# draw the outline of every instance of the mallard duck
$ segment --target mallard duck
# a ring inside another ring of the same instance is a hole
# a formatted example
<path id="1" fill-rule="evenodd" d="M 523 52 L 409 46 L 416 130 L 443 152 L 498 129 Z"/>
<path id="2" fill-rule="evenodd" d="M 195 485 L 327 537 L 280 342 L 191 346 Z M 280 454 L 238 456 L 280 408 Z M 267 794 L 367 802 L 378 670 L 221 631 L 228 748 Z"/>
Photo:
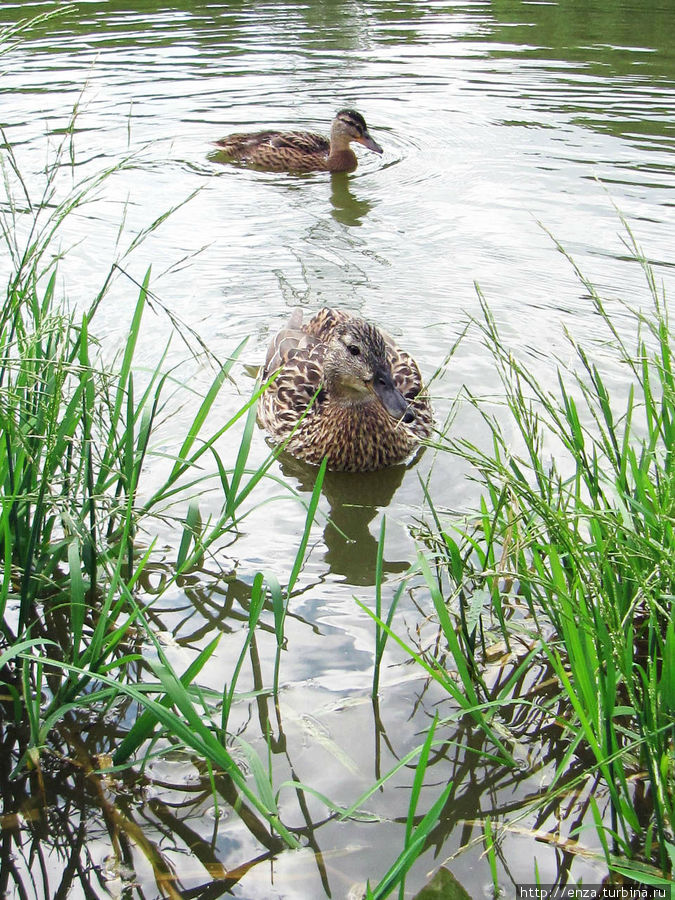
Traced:
<path id="1" fill-rule="evenodd" d="M 273 171 L 307 172 L 313 171 L 350 172 L 356 169 L 358 160 L 350 146 L 350 142 L 357 142 L 380 155 L 384 150 L 370 137 L 364 117 L 354 110 L 344 109 L 338 112 L 331 125 L 330 140 L 320 135 L 306 132 L 294 132 L 265 131 L 247 134 L 233 134 L 214 142 L 230 160 Z"/>
<path id="2" fill-rule="evenodd" d="M 410 355 L 396 346 L 392 338 L 373 325 L 345 311 L 324 308 L 304 325 L 302 310 L 296 308 L 285 327 L 271 340 L 262 374 L 263 382 L 278 373 L 259 399 L 258 420 L 276 443 L 288 442 L 285 449 L 308 463 L 319 464 L 326 456 L 328 469 L 350 471 L 372 471 L 403 461 L 432 430 L 432 412 L 417 365 Z"/>

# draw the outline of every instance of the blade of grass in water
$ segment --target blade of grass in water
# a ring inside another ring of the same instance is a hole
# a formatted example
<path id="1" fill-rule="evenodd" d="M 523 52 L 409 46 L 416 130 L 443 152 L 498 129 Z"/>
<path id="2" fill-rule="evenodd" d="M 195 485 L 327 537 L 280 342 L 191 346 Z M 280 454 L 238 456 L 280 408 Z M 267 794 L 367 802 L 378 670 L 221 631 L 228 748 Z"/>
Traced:
<path id="1" fill-rule="evenodd" d="M 419 757 L 406 822 L 404 849 L 373 890 L 368 887 L 372 892 L 373 900 L 383 900 L 390 895 L 397 885 L 401 885 L 399 897 L 403 897 L 406 874 L 421 853 L 427 838 L 436 824 L 453 786 L 452 782 L 448 783 L 426 813 L 414 828 L 413 823 L 421 789 L 426 773 L 430 749 L 433 744 L 436 720 L 430 727 Z"/>
<path id="2" fill-rule="evenodd" d="M 245 640 L 237 660 L 233 668 L 229 683 L 225 685 L 223 692 L 221 723 L 222 736 L 224 741 L 227 732 L 228 721 L 234 698 L 236 687 L 242 667 L 255 633 L 265 600 L 264 577 L 261 573 L 257 573 L 253 581 Z"/>
<path id="3" fill-rule="evenodd" d="M 276 592 L 276 600 L 274 607 L 275 632 L 277 640 L 277 647 L 275 657 L 273 684 L 274 693 L 277 694 L 279 689 L 280 662 L 284 639 L 284 627 L 288 606 L 294 588 L 305 560 L 306 551 L 312 526 L 314 521 L 320 498 L 326 469 L 326 459 L 324 459 L 318 469 L 310 501 L 308 505 L 303 532 L 288 581 L 284 603 L 280 602 L 280 592 Z"/>
<path id="4" fill-rule="evenodd" d="M 382 629 L 378 623 L 383 620 L 382 613 L 382 596 L 384 549 L 386 530 L 386 517 L 382 516 L 376 559 L 375 574 L 375 647 L 373 673 L 373 681 L 371 696 L 376 699 L 379 692 L 380 672 L 388 635 L 391 628 L 394 614 L 405 587 L 405 581 L 401 582 L 395 591 L 387 613 L 386 623 L 387 629 Z"/>

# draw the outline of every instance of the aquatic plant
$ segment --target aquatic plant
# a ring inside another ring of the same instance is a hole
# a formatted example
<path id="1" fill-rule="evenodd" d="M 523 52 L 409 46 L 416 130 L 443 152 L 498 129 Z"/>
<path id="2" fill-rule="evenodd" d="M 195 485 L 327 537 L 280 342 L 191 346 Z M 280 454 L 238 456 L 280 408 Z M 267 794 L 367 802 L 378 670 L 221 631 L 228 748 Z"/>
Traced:
<path id="1" fill-rule="evenodd" d="M 237 755 L 229 745 L 228 719 L 244 658 L 265 605 L 273 611 L 279 649 L 283 646 L 285 608 L 301 565 L 321 487 L 322 469 L 308 511 L 308 526 L 286 589 L 272 576 L 255 575 L 250 587 L 249 626 L 242 653 L 217 697 L 197 687 L 198 676 L 217 648 L 220 633 L 196 654 L 185 671 L 177 672 L 155 631 L 158 622 L 153 606 L 227 540 L 233 540 L 244 517 L 255 505 L 252 494 L 275 460 L 274 453 L 251 469 L 249 457 L 259 386 L 224 423 L 211 428 L 209 415 L 246 342 L 241 342 L 223 362 L 217 360 L 190 329 L 175 320 L 152 289 L 150 271 L 136 289 L 123 264 L 143 238 L 159 228 L 171 209 L 121 250 L 85 310 L 70 309 L 57 284 L 60 228 L 106 179 L 111 178 L 127 161 L 78 182 L 70 165 L 77 110 L 41 181 L 25 179 L 6 137 L 2 162 L 6 195 L 0 214 L 0 228 L 8 253 L 7 291 L 0 313 L 0 481 L 2 488 L 0 530 L 3 576 L 0 592 L 0 677 L 3 687 L 3 747 L 15 770 L 3 786 L 6 812 L 21 807 L 18 784 L 37 784 L 37 806 L 47 814 L 49 772 L 75 759 L 91 791 L 111 772 L 122 772 L 133 763 L 182 749 L 209 772 L 213 796 L 227 798 L 260 837 L 267 831 L 269 848 L 300 845 L 280 818 L 273 787 L 255 753 L 239 739 Z M 135 353 L 147 307 L 166 312 L 195 357 L 211 366 L 214 375 L 195 406 L 195 389 L 180 385 L 175 370 L 165 371 L 168 341 L 152 370 L 137 378 Z M 120 359 L 108 361 L 93 333 L 96 317 L 117 277 L 138 291 Z M 108 809 L 112 846 L 119 846 L 119 830 L 131 837 L 146 855 L 163 890 L 175 894 L 174 879 L 160 851 L 143 837 L 130 815 Z M 180 390 L 194 412 L 172 456 L 161 442 L 163 416 L 181 406 Z M 153 534 L 153 523 L 175 527 L 175 559 L 162 569 L 161 587 L 152 593 L 144 583 L 166 554 Z M 94 740 L 100 758 L 81 734 L 96 721 L 120 717 L 117 746 Z M 198 497 L 207 490 L 223 498 L 219 513 L 203 519 Z M 234 463 L 222 459 L 216 442 L 240 423 L 244 430 L 232 439 Z M 164 461 L 165 477 L 146 488 L 143 477 L 153 456 Z M 62 845 L 72 861 L 87 850 L 82 840 Z M 73 186 L 62 193 L 63 170 L 73 175 Z M 3 893 L 14 867 L 3 861 Z M 200 463 L 208 453 L 214 462 L 203 471 Z M 254 774 L 252 786 L 240 755 Z M 66 868 L 76 878 L 79 862 Z M 11 842 L 5 841 L 3 855 L 11 854 Z"/>
<path id="2" fill-rule="evenodd" d="M 630 348 L 606 303 L 577 269 L 606 335 L 602 345 L 603 363 L 595 362 L 592 349 L 569 337 L 578 364 L 558 367 L 558 391 L 544 388 L 526 364 L 509 351 L 483 298 L 483 320 L 475 323 L 500 375 L 505 402 L 496 410 L 468 392 L 467 397 L 483 421 L 488 438 L 483 448 L 460 436 L 445 438 L 437 446 L 471 461 L 484 487 L 478 514 L 462 519 L 440 512 L 430 489 L 426 495 L 432 518 L 418 532 L 427 549 L 420 567 L 433 598 L 443 591 L 444 609 L 434 600 L 439 623 L 467 701 L 500 712 L 500 731 L 507 746 L 518 744 L 520 730 L 534 723 L 546 742 L 556 733 L 550 784 L 537 802 L 543 823 L 552 803 L 577 790 L 592 822 L 608 869 L 644 881 L 665 879 L 672 870 L 675 811 L 675 567 L 674 509 L 675 384 L 672 361 L 675 347 L 666 305 L 649 264 L 626 226 L 633 257 L 643 268 L 651 302 L 645 310 L 621 309 L 634 324 L 635 346 Z M 625 390 L 613 397 L 601 370 L 613 365 L 626 376 Z M 570 850 L 588 825 L 583 814 L 564 845 Z M 500 637 L 503 642 L 499 664 L 489 662 Z M 542 688 L 553 678 L 557 691 Z M 511 724 L 511 741 L 503 732 Z"/>

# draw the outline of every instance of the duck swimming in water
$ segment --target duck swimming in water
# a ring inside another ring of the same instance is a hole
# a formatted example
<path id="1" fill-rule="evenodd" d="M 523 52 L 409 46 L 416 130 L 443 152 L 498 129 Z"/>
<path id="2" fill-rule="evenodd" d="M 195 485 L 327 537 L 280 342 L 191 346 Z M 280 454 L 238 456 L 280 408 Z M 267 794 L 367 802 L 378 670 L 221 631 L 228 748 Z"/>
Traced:
<path id="1" fill-rule="evenodd" d="M 350 145 L 353 141 L 381 155 L 383 151 L 370 135 L 364 117 L 354 110 L 344 109 L 338 112 L 331 125 L 330 140 L 320 135 L 307 132 L 295 132 L 265 131 L 247 134 L 233 134 L 216 141 L 216 145 L 230 161 L 244 163 L 250 166 L 272 171 L 305 172 L 313 171 L 350 172 L 357 168 L 358 160 Z"/>
<path id="2" fill-rule="evenodd" d="M 286 448 L 292 455 L 317 465 L 326 457 L 328 469 L 348 471 L 371 471 L 402 462 L 432 431 L 432 412 L 417 365 L 411 356 L 397 346 L 392 338 L 373 325 L 345 311 L 324 308 L 304 325 L 301 308 L 295 310 L 286 326 L 271 340 L 262 374 L 263 382 L 278 373 L 259 400 L 258 419 L 276 443 L 288 441 Z"/>

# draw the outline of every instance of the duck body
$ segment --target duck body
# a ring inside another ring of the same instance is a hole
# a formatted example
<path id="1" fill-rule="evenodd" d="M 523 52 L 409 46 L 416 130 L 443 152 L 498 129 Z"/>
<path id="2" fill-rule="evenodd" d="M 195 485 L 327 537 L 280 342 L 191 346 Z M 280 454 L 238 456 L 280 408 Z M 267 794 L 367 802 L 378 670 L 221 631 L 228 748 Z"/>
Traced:
<path id="1" fill-rule="evenodd" d="M 297 131 L 285 132 L 268 130 L 255 133 L 241 133 L 229 135 L 215 143 L 228 160 L 271 171 L 306 172 L 315 171 L 348 172 L 356 170 L 358 159 L 349 144 L 356 141 L 371 150 L 381 154 L 383 149 L 370 136 L 366 123 L 362 116 L 354 110 L 340 110 L 332 122 L 330 140 L 318 134 Z"/>
<path id="2" fill-rule="evenodd" d="M 304 325 L 301 309 L 295 310 L 286 326 L 271 341 L 262 375 L 263 381 L 277 375 L 259 399 L 258 420 L 276 443 L 287 442 L 286 449 L 301 460 L 318 465 L 326 457 L 328 469 L 347 471 L 372 471 L 399 463 L 407 458 L 422 440 L 431 436 L 432 412 L 417 365 L 409 354 L 397 347 L 392 338 L 373 325 L 344 311 L 324 308 Z"/>

